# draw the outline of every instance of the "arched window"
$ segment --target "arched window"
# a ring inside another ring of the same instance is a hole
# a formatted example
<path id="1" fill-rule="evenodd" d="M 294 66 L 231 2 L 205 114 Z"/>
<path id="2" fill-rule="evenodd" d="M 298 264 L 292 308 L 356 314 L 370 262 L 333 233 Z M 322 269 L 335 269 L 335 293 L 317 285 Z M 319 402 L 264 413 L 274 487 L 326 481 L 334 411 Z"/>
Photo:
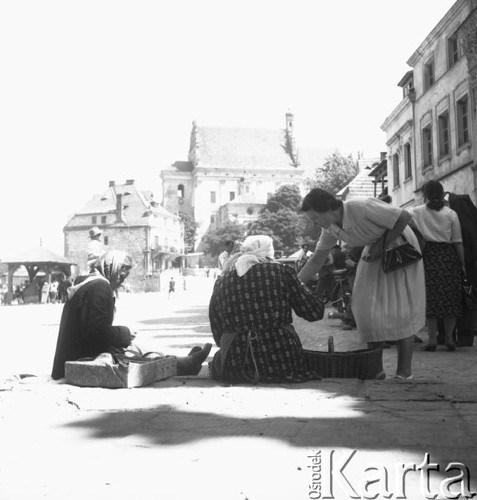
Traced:
<path id="1" fill-rule="evenodd" d="M 177 194 L 178 198 L 184 198 L 184 185 L 180 184 L 177 187 Z"/>

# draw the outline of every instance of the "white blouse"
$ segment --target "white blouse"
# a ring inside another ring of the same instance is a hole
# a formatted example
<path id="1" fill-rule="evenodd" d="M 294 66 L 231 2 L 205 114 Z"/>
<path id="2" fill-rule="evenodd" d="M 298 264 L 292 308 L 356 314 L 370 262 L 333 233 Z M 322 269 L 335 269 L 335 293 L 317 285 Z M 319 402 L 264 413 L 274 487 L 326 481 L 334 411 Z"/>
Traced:
<path id="1" fill-rule="evenodd" d="M 351 247 L 371 245 L 375 243 L 384 233 L 388 229 L 392 229 L 403 210 L 400 208 L 394 207 L 376 198 L 364 198 L 360 199 L 354 199 L 343 202 L 343 216 L 342 229 L 334 223 L 328 228 L 323 230 L 317 244 L 316 249 L 325 250 L 331 249 L 336 243 L 338 239 L 345 240 Z"/>
<path id="2" fill-rule="evenodd" d="M 414 222 L 426 241 L 433 242 L 462 243 L 462 237 L 461 228 L 457 213 L 445 205 L 440 211 L 430 209 L 425 205 L 421 205 L 408 210 L 412 217 Z"/>

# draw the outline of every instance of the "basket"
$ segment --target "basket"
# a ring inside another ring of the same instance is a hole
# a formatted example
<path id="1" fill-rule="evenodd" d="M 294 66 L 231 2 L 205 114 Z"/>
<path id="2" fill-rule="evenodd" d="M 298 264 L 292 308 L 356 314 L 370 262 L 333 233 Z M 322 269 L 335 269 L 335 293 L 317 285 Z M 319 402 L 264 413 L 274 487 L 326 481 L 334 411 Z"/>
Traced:
<path id="1" fill-rule="evenodd" d="M 382 348 L 375 348 L 344 352 L 328 352 L 304 350 L 305 356 L 311 368 L 317 372 L 324 378 L 347 378 L 370 379 L 375 379 L 378 374 L 383 371 L 383 365 L 382 358 L 383 352 Z"/>
<path id="2" fill-rule="evenodd" d="M 177 358 L 173 356 L 166 356 L 158 358 L 127 359 L 127 362 L 118 363 L 110 353 L 103 353 L 95 358 L 85 358 L 75 361 L 69 361 L 65 363 L 65 375 L 66 383 L 73 385 L 85 387 L 122 388 L 138 387 L 151 384 L 177 374 Z"/>

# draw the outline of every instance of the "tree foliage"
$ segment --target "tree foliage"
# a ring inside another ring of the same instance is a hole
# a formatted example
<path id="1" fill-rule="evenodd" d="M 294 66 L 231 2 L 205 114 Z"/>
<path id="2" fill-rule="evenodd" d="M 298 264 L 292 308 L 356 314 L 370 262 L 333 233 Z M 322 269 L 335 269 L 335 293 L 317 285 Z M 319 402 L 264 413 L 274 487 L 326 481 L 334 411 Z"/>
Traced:
<path id="1" fill-rule="evenodd" d="M 356 159 L 355 161 L 350 153 L 348 156 L 343 156 L 338 152 L 336 152 L 327 157 L 323 166 L 316 169 L 314 177 L 308 180 L 309 189 L 317 187 L 325 190 L 334 195 L 337 193 L 354 179 L 358 173 L 358 163 Z"/>
<path id="2" fill-rule="evenodd" d="M 275 250 L 280 251 L 285 255 L 293 254 L 300 246 L 304 242 L 312 244 L 317 240 L 310 235 L 318 233 L 315 228 L 310 229 L 306 219 L 300 211 L 302 199 L 299 188 L 294 185 L 286 185 L 279 188 L 269 199 L 264 209 L 262 209 L 258 218 L 252 225 L 249 230 L 248 234 L 263 234 L 268 235 L 273 238 Z"/>
<path id="3" fill-rule="evenodd" d="M 301 194 L 299 188 L 295 185 L 284 185 L 279 188 L 268 200 L 266 205 L 263 211 L 267 210 L 272 213 L 275 213 L 283 209 L 287 209 L 296 212 L 298 212 L 300 208 L 302 200 Z"/>
<path id="4" fill-rule="evenodd" d="M 184 240 L 185 248 L 186 252 L 193 252 L 195 247 L 195 242 L 198 225 L 194 218 L 191 214 L 184 212 L 180 212 L 179 216 L 184 225 Z"/>
<path id="5" fill-rule="evenodd" d="M 214 257 L 219 255 L 224 250 L 224 242 L 228 240 L 237 241 L 243 241 L 245 236 L 246 226 L 234 223 L 229 223 L 225 226 L 214 230 L 209 230 L 202 239 L 201 243 L 201 247 L 204 252 L 205 253 Z"/>

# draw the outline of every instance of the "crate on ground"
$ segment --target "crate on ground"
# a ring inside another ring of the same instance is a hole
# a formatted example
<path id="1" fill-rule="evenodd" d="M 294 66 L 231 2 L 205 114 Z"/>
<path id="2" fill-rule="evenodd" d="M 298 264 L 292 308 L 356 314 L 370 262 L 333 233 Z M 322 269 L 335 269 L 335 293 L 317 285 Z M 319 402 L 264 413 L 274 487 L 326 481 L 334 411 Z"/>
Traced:
<path id="1" fill-rule="evenodd" d="M 68 384 L 86 387 L 121 388 L 132 388 L 151 384 L 157 381 L 162 380 L 177 374 L 177 360 L 176 356 L 145 357 L 139 359 L 123 358 L 118 363 L 111 353 L 103 353 L 93 359 L 86 359 L 75 361 L 69 361 L 65 363 L 65 379 Z"/>

